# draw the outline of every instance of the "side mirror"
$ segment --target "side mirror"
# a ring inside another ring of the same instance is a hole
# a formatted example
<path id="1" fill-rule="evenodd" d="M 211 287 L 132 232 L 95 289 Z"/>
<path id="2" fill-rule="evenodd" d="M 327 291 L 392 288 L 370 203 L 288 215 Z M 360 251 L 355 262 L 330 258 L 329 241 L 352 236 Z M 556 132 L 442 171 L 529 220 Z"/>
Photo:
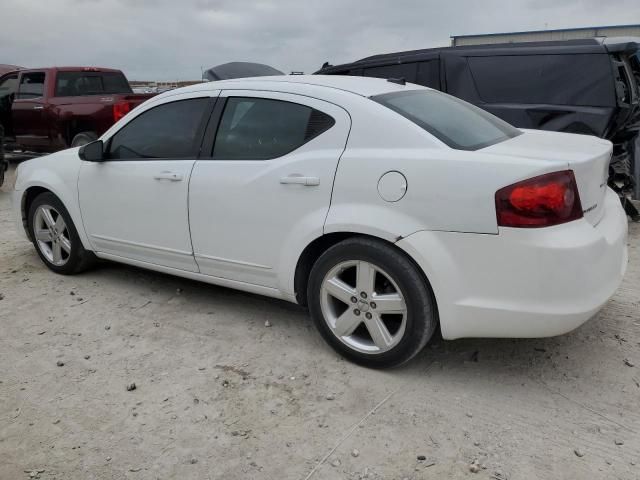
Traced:
<path id="1" fill-rule="evenodd" d="M 91 162 L 100 162 L 104 161 L 104 146 L 102 140 L 96 140 L 81 147 L 78 153 L 80 158 L 83 160 Z"/>

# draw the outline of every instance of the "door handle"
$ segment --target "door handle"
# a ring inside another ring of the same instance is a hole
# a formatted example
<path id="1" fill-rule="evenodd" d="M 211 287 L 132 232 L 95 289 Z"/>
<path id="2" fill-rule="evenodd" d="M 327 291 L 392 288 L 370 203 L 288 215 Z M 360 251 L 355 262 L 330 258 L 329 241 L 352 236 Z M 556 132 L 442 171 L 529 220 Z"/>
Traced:
<path id="1" fill-rule="evenodd" d="M 42 106 L 35 106 L 34 105 L 33 110 L 41 110 L 45 108 Z"/>
<path id="2" fill-rule="evenodd" d="M 320 179 L 317 177 L 310 177 L 293 174 L 286 177 L 282 177 L 280 180 L 280 184 L 294 184 L 308 186 L 318 186 L 320 183 Z"/>
<path id="3" fill-rule="evenodd" d="M 183 181 L 183 178 L 182 174 L 172 172 L 168 171 L 164 171 L 157 174 L 154 177 L 155 180 Z"/>

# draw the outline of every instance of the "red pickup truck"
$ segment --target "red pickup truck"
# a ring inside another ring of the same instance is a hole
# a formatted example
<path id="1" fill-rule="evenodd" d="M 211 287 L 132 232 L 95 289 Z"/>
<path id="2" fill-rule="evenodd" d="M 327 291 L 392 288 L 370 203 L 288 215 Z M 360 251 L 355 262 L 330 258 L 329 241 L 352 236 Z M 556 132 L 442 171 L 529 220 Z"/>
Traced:
<path id="1" fill-rule="evenodd" d="M 79 146 L 94 140 L 133 108 L 154 95 L 152 94 L 134 94 L 124 74 L 119 70 L 90 67 L 53 67 L 55 68 L 21 69 L 0 76 L 0 127 L 4 128 L 5 141 L 14 148 L 38 152 L 52 152 L 74 146 Z"/>

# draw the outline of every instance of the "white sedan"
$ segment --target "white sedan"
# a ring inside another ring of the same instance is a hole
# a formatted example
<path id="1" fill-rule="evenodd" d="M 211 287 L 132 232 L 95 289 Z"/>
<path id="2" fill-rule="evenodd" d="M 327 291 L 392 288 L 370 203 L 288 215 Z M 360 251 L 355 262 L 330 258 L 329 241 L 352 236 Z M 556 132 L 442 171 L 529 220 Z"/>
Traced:
<path id="1" fill-rule="evenodd" d="M 13 199 L 16 219 L 47 267 L 60 274 L 80 273 L 99 257 L 307 305 L 320 333 L 333 348 L 351 360 L 375 368 L 401 364 L 420 352 L 439 326 L 445 340 L 466 337 L 531 337 L 559 335 L 575 328 L 597 313 L 619 286 L 627 264 L 627 220 L 616 194 L 607 187 L 607 171 L 612 152 L 612 143 L 591 136 L 520 130 L 479 109 L 447 94 L 395 80 L 331 76 L 283 76 L 230 80 L 200 84 L 159 95 L 132 111 L 95 142 L 23 163 L 19 168 Z"/>

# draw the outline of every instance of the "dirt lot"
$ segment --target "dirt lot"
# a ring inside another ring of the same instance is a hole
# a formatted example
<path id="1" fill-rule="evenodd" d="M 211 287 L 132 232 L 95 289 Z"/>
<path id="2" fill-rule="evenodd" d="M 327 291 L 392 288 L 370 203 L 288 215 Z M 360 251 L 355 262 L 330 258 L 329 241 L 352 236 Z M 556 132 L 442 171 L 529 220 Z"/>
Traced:
<path id="1" fill-rule="evenodd" d="M 45 479 L 380 479 L 466 478 L 481 479 L 640 479 L 640 224 L 631 225 L 629 269 L 623 286 L 599 316 L 571 334 L 552 339 L 436 341 L 408 366 L 394 371 L 370 371 L 343 361 L 324 344 L 305 312 L 295 305 L 110 263 L 78 277 L 60 277 L 45 269 L 30 244 L 17 235 L 10 214 L 7 184 L 0 193 L 0 479 L 40 478 Z"/>

